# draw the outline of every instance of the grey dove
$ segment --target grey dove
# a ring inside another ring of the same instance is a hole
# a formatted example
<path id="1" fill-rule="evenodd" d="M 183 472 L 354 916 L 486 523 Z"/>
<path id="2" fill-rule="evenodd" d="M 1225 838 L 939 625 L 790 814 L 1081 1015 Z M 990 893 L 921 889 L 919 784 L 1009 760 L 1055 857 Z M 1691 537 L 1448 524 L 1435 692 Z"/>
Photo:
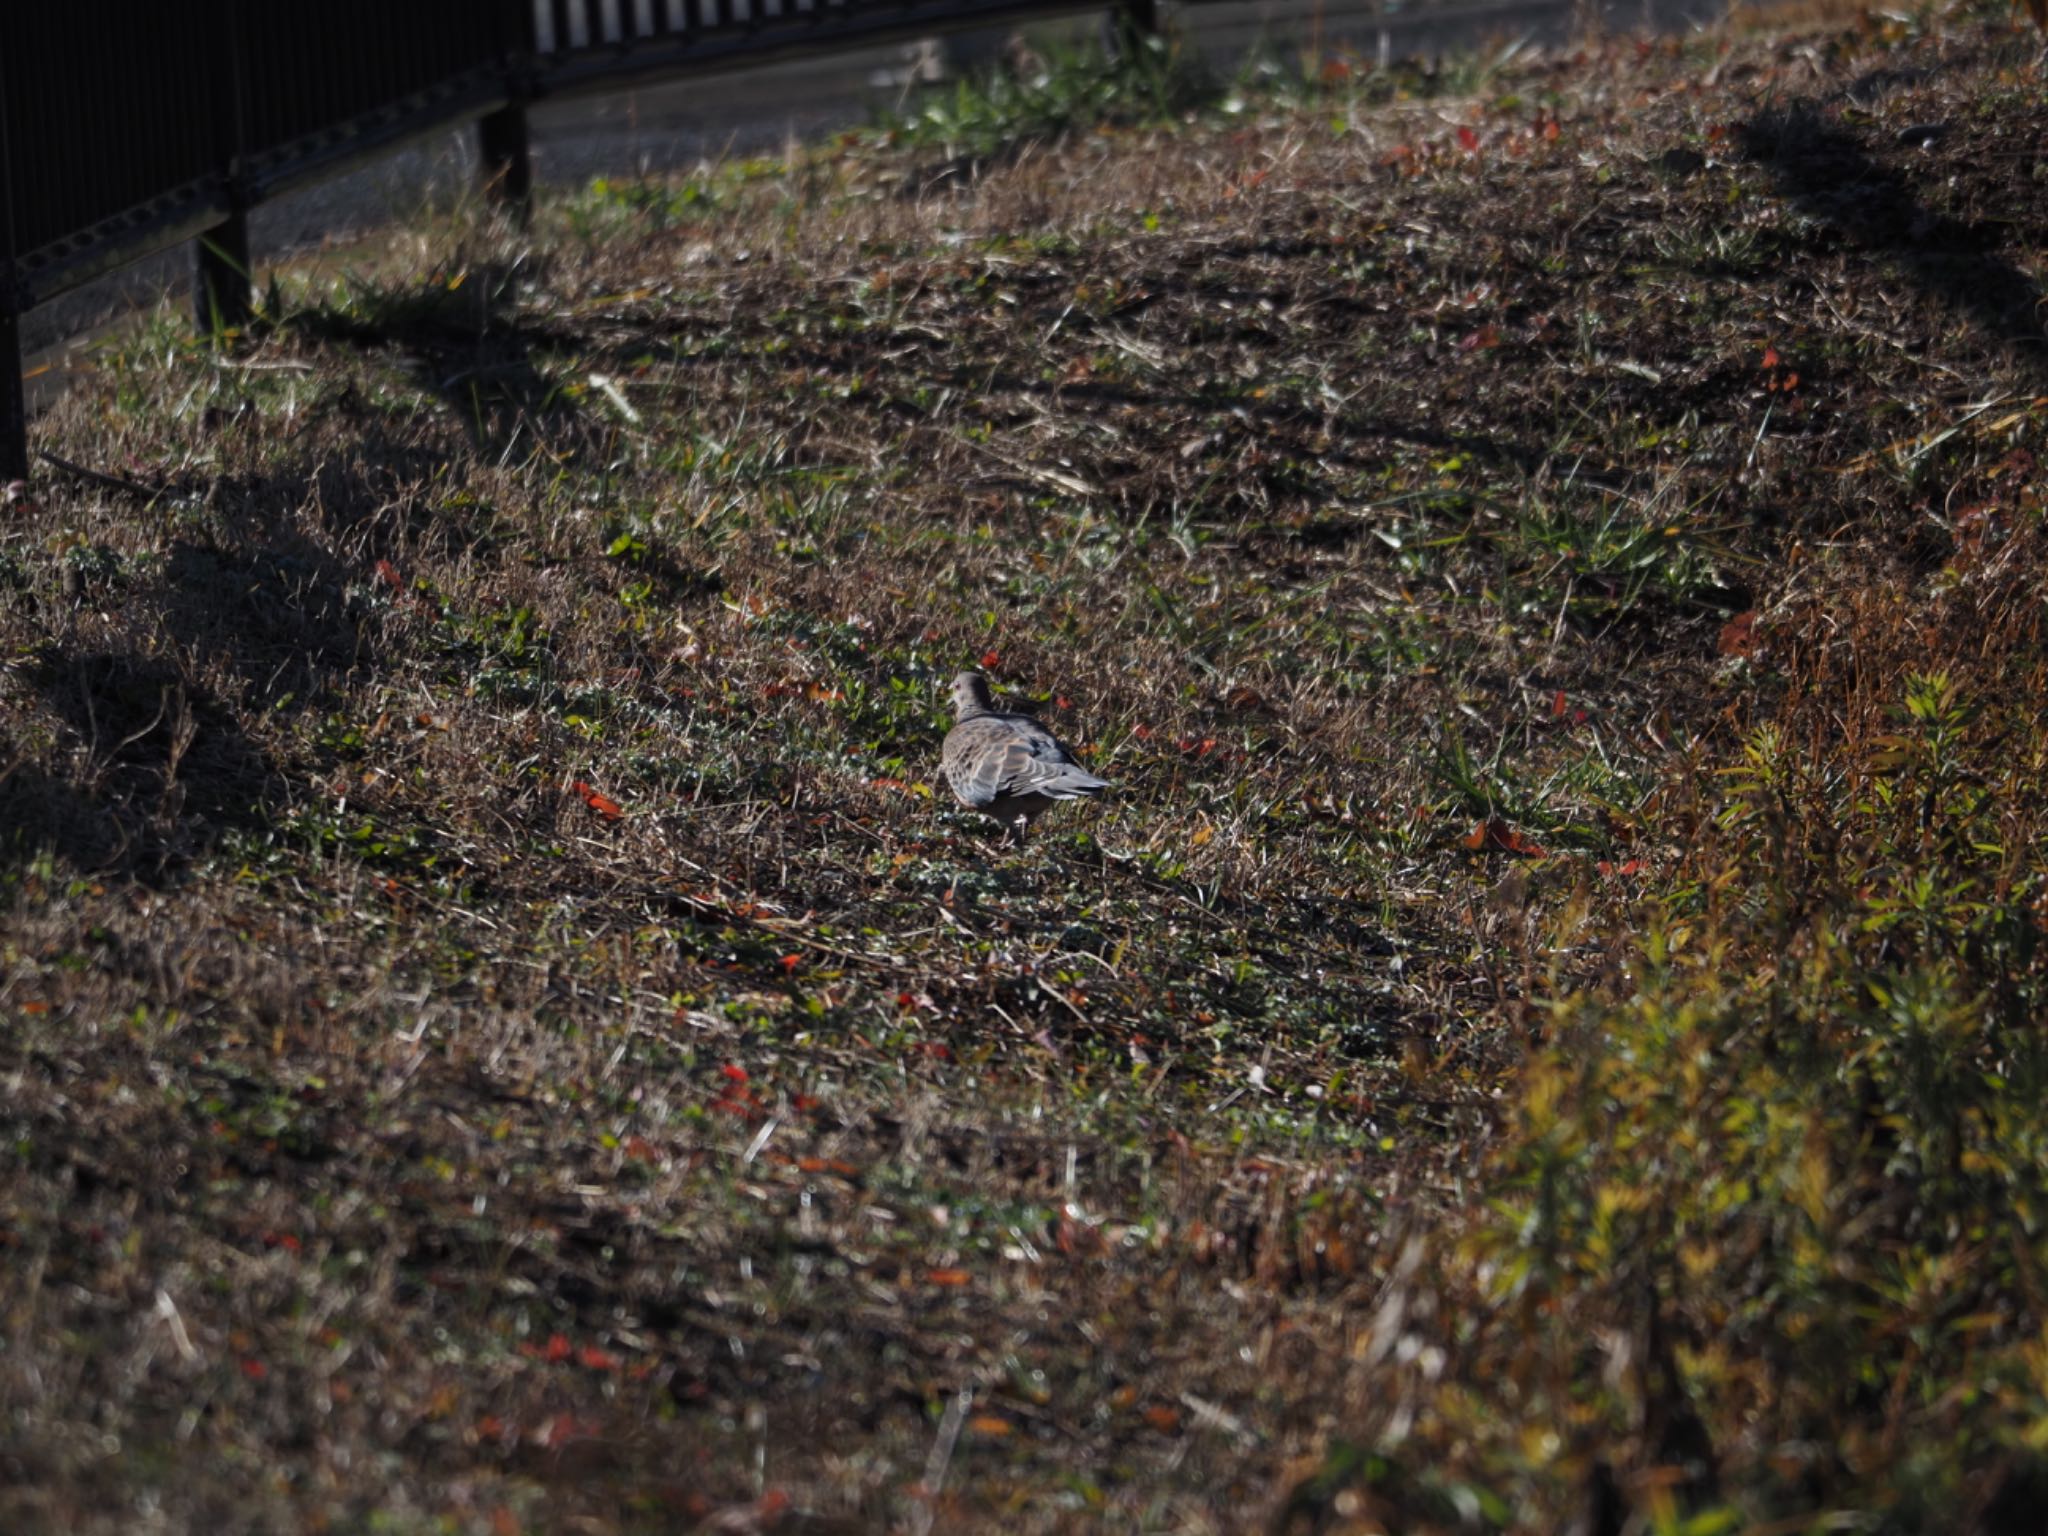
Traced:
<path id="1" fill-rule="evenodd" d="M 959 801 L 997 820 L 1021 844 L 1031 822 L 1057 801 L 1092 796 L 1109 787 L 1108 782 L 1082 769 L 1065 746 L 1032 717 L 996 709 L 985 675 L 972 671 L 959 674 L 950 687 L 956 722 L 942 744 L 942 770 Z"/>

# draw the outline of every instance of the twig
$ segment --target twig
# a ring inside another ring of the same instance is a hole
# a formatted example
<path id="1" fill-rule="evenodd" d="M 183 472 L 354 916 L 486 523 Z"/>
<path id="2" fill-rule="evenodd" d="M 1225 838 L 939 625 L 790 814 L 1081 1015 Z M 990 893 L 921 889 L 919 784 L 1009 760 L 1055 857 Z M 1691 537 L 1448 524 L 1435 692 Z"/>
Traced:
<path id="1" fill-rule="evenodd" d="M 913 1517 L 913 1527 L 922 1536 L 932 1526 L 936 1505 L 960 1431 L 973 1400 L 973 1388 L 964 1386 L 949 1403 L 942 1417 L 927 1464 L 923 1481 L 924 1496 Z"/>
<path id="2" fill-rule="evenodd" d="M 83 481 L 141 498 L 147 506 L 172 494 L 166 490 L 148 486 L 140 482 L 126 477 L 76 464 L 46 450 L 39 450 L 39 456 L 60 471 Z M 182 502 L 188 498 L 177 497 L 172 499 Z"/>

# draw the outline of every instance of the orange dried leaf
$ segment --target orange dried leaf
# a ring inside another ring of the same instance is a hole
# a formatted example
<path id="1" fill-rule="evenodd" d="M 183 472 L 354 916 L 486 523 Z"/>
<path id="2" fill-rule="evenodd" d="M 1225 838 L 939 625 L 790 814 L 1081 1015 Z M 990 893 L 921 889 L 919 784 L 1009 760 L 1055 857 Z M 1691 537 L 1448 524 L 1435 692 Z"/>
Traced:
<path id="1" fill-rule="evenodd" d="M 576 780 L 571 789 L 582 798 L 592 811 L 609 820 L 622 818 L 623 808 L 619 803 L 602 794 L 585 781 Z"/>
<path id="2" fill-rule="evenodd" d="M 971 1282 L 971 1275 L 967 1270 L 956 1268 L 942 1268 L 929 1271 L 926 1277 L 927 1283 L 934 1286 L 957 1288 L 968 1286 Z"/>
<path id="3" fill-rule="evenodd" d="M 1756 654 L 1759 644 L 1756 636 L 1757 610 L 1751 609 L 1737 615 L 1722 626 L 1717 642 L 1717 651 L 1722 655 L 1748 658 Z"/>
<path id="4" fill-rule="evenodd" d="M 1461 841 L 1463 846 L 1473 851 L 1494 851 L 1509 852 L 1528 857 L 1544 857 L 1546 851 L 1535 841 L 1498 818 L 1492 818 L 1476 825 Z"/>

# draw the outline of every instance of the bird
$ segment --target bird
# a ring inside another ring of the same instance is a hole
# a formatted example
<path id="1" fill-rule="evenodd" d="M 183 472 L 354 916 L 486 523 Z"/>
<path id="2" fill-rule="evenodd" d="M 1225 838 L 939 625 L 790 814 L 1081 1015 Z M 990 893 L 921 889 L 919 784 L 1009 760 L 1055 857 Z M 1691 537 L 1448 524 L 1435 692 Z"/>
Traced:
<path id="1" fill-rule="evenodd" d="M 1065 746 L 1031 716 L 996 709 L 986 676 L 969 670 L 954 677 L 950 690 L 956 721 L 944 740 L 940 762 L 945 777 L 960 802 L 995 819 L 1022 845 L 1032 821 L 1057 801 L 1093 796 L 1110 787 L 1109 782 L 1084 770 Z"/>

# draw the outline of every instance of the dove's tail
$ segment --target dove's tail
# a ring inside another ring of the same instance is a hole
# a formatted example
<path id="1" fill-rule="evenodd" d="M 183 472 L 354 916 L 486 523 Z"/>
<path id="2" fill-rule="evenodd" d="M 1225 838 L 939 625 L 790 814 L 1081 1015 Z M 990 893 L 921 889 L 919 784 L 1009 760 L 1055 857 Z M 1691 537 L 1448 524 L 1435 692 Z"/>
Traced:
<path id="1" fill-rule="evenodd" d="M 1110 787 L 1109 782 L 1075 767 L 1067 767 L 1056 775 L 1036 782 L 1031 787 L 1035 793 L 1054 799 L 1069 799 L 1093 796 Z"/>

